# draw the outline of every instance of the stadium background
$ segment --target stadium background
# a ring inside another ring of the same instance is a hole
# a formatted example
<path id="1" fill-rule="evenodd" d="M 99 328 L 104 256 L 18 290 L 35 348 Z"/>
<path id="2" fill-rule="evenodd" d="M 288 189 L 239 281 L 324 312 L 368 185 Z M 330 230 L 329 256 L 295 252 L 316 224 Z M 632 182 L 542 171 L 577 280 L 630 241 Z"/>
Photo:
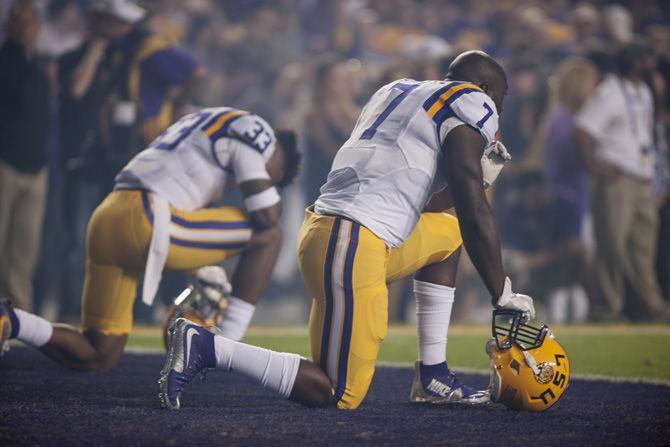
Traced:
<path id="1" fill-rule="evenodd" d="M 256 112 L 274 125 L 298 130 L 306 160 L 299 181 L 285 192 L 284 224 L 286 239 L 273 279 L 256 316 L 256 324 L 304 324 L 309 303 L 295 267 L 295 238 L 305 204 L 312 203 L 327 173 L 334 152 L 347 137 L 361 106 L 377 87 L 396 78 L 441 79 L 453 55 L 467 49 L 485 49 L 506 67 L 510 88 L 501 124 L 502 136 L 514 158 L 504 172 L 492 199 L 503 237 L 507 267 L 519 289 L 531 292 L 540 305 L 540 316 L 553 322 L 583 322 L 594 309 L 580 284 L 593 259 L 594 245 L 590 220 L 588 183 L 579 187 L 572 207 L 586 228 L 578 237 L 562 235 L 548 229 L 547 215 L 554 197 L 551 165 L 574 156 L 574 147 L 548 156 L 551 125 L 564 126 L 555 109 L 562 103 L 557 85 L 575 56 L 586 57 L 596 65 L 600 77 L 614 69 L 616 49 L 635 39 L 643 37 L 656 53 L 657 61 L 650 83 L 654 88 L 659 127 L 665 129 L 668 98 L 665 87 L 670 59 L 670 28 L 667 3 L 660 1 L 613 2 L 531 1 L 285 0 L 272 2 L 257 0 L 146 0 L 149 16 L 140 26 L 170 40 L 206 72 L 179 113 L 186 113 L 191 107 L 229 105 Z M 36 55 L 49 77 L 52 109 L 46 153 L 49 182 L 41 250 L 34 276 L 34 309 L 51 319 L 78 320 L 86 220 L 109 187 L 108 182 L 87 178 L 74 168 L 82 157 L 94 160 L 84 167 L 100 178 L 110 178 L 142 144 L 127 147 L 112 165 L 97 161 L 105 157 L 95 151 L 84 156 L 66 140 L 64 102 L 58 75 L 62 55 L 88 40 L 85 0 L 38 0 L 43 22 L 36 44 Z M 658 276 L 667 300 L 669 291 L 668 258 L 668 152 L 663 131 L 659 133 L 653 188 L 661 218 L 658 245 Z M 484 322 L 488 317 L 488 298 L 471 264 L 463 259 L 453 320 L 457 322 Z M 412 322 L 413 300 L 405 282 L 391 288 L 390 321 Z M 563 94 L 587 97 L 590 78 L 586 75 L 564 82 Z M 161 288 L 163 303 L 178 293 L 186 280 L 182 275 L 171 275 Z M 650 318 L 633 294 L 627 294 L 626 317 L 635 321 Z M 160 301 L 153 311 L 138 304 L 136 320 L 151 323 L 163 313 Z M 4 18 L 12 1 L 2 1 L 0 12 Z M 570 245 L 574 250 L 565 252 L 558 248 Z"/>
<path id="2" fill-rule="evenodd" d="M 584 102 L 589 93 L 587 77 L 559 83 L 577 55 L 592 61 L 600 75 L 614 69 L 613 53 L 624 44 L 643 37 L 657 56 L 650 82 L 654 92 L 658 135 L 653 186 L 659 217 L 657 276 L 667 302 L 669 290 L 668 145 L 664 139 L 670 95 L 665 87 L 670 77 L 670 4 L 658 1 L 376 0 L 146 0 L 141 3 L 150 13 L 142 26 L 174 43 L 205 71 L 181 113 L 192 107 L 226 105 L 254 111 L 274 125 L 297 129 L 306 161 L 299 181 L 284 192 L 285 244 L 271 284 L 261 302 L 246 341 L 267 347 L 307 354 L 306 322 L 309 303 L 295 267 L 295 238 L 304 206 L 315 198 L 334 153 L 347 136 L 363 103 L 381 85 L 396 78 L 441 79 L 453 55 L 466 49 L 484 49 L 506 66 L 510 87 L 502 122 L 502 136 L 513 156 L 493 194 L 493 202 L 503 236 L 506 263 L 520 291 L 533 291 L 541 319 L 550 323 L 571 356 L 576 379 L 565 400 L 539 423 L 528 421 L 538 431 L 511 435 L 508 428 L 528 417 L 492 411 L 451 411 L 450 440 L 468 445 L 485 443 L 487 429 L 473 435 L 466 422 L 476 421 L 499 434 L 498 441 L 559 443 L 660 444 L 667 442 L 669 422 L 670 334 L 667 324 L 656 324 L 632 292 L 626 295 L 625 316 L 605 325 L 577 325 L 597 316 L 595 298 L 587 296 L 579 285 L 594 252 L 587 183 L 576 201 L 585 230 L 571 241 L 552 236 L 546 229 L 552 197 L 547 151 L 551 144 L 548 134 L 564 91 Z M 380 368 L 364 413 L 343 416 L 335 423 L 331 412 L 305 413 L 249 387 L 249 383 L 219 377 L 207 386 L 196 385 L 189 404 L 197 408 L 178 416 L 158 412 L 151 387 L 162 360 L 158 327 L 164 305 L 158 300 L 153 309 L 136 304 L 136 327 L 128 344 L 131 351 L 115 373 L 83 376 L 54 366 L 28 350 L 14 349 L 0 362 L 0 399 L 0 441 L 31 444 L 154 443 L 163 441 L 169 426 L 171 439 L 212 443 L 211 433 L 239 444 L 288 441 L 372 444 L 378 442 L 441 444 L 444 420 L 437 411 L 403 407 L 410 371 Z M 87 155 L 97 175 L 81 180 L 77 167 L 81 154 L 63 144 L 63 103 L 57 75 L 61 56 L 87 40 L 86 0 L 36 0 L 43 24 L 36 45 L 36 59 L 49 80 L 50 122 L 43 156 L 48 174 L 42 242 L 33 282 L 35 311 L 52 320 L 78 323 L 86 219 L 107 187 L 100 179 L 114 175 L 95 153 Z M 484 342 L 488 334 L 489 300 L 472 266 L 463 257 L 448 350 L 449 362 L 475 383 L 484 383 Z M 416 357 L 413 300 L 405 283 L 392 290 L 390 315 L 394 324 L 380 356 L 383 362 L 408 366 Z M 185 277 L 176 274 L 163 283 L 163 304 L 184 287 Z M 0 21 L 4 22 L 13 0 L 0 0 Z M 101 417 L 114 422 L 119 429 L 100 428 Z M 268 429 L 264 434 L 247 429 L 260 423 Z M 380 419 L 388 428 L 388 435 L 378 433 Z M 426 429 L 418 433 L 406 428 L 413 423 Z M 142 147 L 126 147 L 126 158 Z M 332 428 L 349 422 L 349 432 Z M 298 422 L 287 426 L 287 413 Z M 225 406 L 215 396 L 225 396 Z"/>

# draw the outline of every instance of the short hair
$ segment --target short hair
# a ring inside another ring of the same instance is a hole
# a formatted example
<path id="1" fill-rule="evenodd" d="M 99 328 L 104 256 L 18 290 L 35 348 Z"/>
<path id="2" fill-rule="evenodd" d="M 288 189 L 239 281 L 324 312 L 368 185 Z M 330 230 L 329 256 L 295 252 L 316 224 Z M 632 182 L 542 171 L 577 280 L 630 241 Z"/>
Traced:
<path id="1" fill-rule="evenodd" d="M 283 188 L 291 184 L 299 172 L 302 159 L 302 154 L 298 148 L 296 132 L 286 129 L 275 129 L 275 135 L 277 140 L 281 145 L 284 156 L 284 172 L 282 177 L 276 186 Z"/>
<path id="2" fill-rule="evenodd" d="M 490 84 L 499 83 L 506 84 L 507 80 L 504 69 L 492 58 L 487 54 L 481 51 L 468 51 L 458 55 L 449 66 L 447 76 L 448 79 L 477 83 L 485 83 Z"/>
<path id="3" fill-rule="evenodd" d="M 584 58 L 572 56 L 563 60 L 557 67 L 554 73 L 549 80 L 550 87 L 555 100 L 560 104 L 568 108 L 571 112 L 576 113 L 581 107 L 591 94 L 598 75 L 598 70 L 595 64 Z M 594 82 L 590 83 L 586 81 L 591 77 Z"/>
<path id="4" fill-rule="evenodd" d="M 641 38 L 637 38 L 629 43 L 621 47 L 618 52 L 616 58 L 619 71 L 619 74 L 626 75 L 632 70 L 636 61 L 642 58 L 654 55 L 654 51 L 650 45 L 646 41 Z"/>

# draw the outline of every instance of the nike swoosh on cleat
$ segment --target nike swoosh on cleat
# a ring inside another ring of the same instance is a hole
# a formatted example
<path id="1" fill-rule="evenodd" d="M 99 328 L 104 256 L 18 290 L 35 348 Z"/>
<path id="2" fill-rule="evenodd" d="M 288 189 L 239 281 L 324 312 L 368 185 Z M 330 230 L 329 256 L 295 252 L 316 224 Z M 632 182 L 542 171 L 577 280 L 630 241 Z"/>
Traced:
<path id="1" fill-rule="evenodd" d="M 194 328 L 192 327 L 187 330 L 186 337 L 186 353 L 184 367 L 184 372 L 188 367 L 189 363 L 189 359 L 192 339 L 194 335 L 198 334 L 198 331 Z"/>

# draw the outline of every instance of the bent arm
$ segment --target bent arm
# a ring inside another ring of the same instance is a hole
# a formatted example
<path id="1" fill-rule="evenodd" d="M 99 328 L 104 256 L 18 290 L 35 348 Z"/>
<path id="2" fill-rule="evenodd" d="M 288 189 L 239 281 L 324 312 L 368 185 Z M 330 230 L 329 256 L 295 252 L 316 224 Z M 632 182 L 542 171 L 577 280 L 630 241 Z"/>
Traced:
<path id="1" fill-rule="evenodd" d="M 257 179 L 244 182 L 239 185 L 245 200 L 245 204 L 249 213 L 251 222 L 254 227 L 260 229 L 268 229 L 278 224 L 281 214 L 282 209 L 281 202 L 278 198 L 278 194 L 270 179 Z"/>
<path id="2" fill-rule="evenodd" d="M 485 144 L 484 138 L 474 129 L 465 124 L 454 129 L 446 136 L 443 146 L 445 166 L 444 170 L 454 203 L 464 244 L 470 257 L 491 295 L 494 305 L 503 292 L 505 277 L 502 261 L 500 237 L 491 208 L 485 196 L 481 160 Z"/>

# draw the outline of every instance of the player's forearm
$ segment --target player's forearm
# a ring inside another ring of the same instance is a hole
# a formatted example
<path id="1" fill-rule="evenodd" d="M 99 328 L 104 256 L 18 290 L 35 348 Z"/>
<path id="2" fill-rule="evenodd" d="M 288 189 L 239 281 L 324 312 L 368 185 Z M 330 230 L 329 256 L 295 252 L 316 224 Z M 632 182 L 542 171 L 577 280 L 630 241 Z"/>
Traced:
<path id="1" fill-rule="evenodd" d="M 487 288 L 491 294 L 494 304 L 503 291 L 505 276 L 502 262 L 500 237 L 490 207 L 484 199 L 482 202 L 458 213 L 460 227 L 464 244 L 469 256 Z"/>
<path id="2" fill-rule="evenodd" d="M 451 193 L 448 188 L 444 188 L 443 190 L 433 195 L 424 209 L 423 212 L 444 212 L 454 207 L 453 199 Z"/>

